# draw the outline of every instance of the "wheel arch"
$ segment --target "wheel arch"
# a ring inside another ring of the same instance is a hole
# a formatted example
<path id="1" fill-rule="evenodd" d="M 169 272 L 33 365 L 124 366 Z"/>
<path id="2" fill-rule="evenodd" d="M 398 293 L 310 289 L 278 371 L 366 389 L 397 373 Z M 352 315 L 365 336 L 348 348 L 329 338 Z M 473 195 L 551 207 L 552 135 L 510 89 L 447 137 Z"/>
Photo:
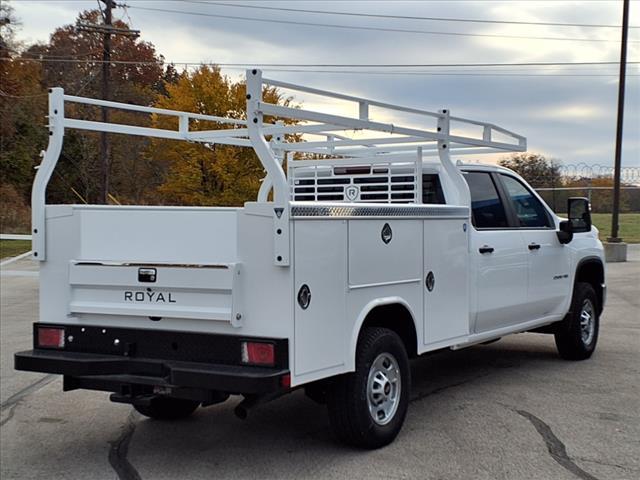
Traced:
<path id="1" fill-rule="evenodd" d="M 353 368 L 355 364 L 355 354 L 359 335 L 363 328 L 374 326 L 388 328 L 398 334 L 405 345 L 407 353 L 410 358 L 416 355 L 418 346 L 417 341 L 418 338 L 414 312 L 408 302 L 400 297 L 386 297 L 373 300 L 364 306 L 358 317 L 351 336 L 349 349 L 351 366 Z"/>
<path id="2" fill-rule="evenodd" d="M 602 312 L 606 298 L 605 297 L 605 269 L 601 258 L 593 256 L 584 258 L 579 261 L 576 267 L 574 285 L 580 282 L 589 283 L 595 290 L 598 302 L 597 309 L 599 314 Z"/>

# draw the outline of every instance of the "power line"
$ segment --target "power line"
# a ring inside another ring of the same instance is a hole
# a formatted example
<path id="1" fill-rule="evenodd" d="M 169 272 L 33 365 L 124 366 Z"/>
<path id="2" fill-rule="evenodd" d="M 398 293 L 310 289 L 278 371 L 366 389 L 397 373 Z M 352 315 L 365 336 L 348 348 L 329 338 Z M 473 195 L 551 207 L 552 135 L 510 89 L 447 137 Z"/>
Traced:
<path id="1" fill-rule="evenodd" d="M 80 95 L 89 84 L 94 80 L 98 73 L 100 71 L 96 69 L 93 73 L 91 73 L 88 77 L 75 93 L 75 95 Z"/>
<path id="2" fill-rule="evenodd" d="M 551 37 L 492 34 L 453 32 L 434 31 L 381 27 L 346 25 L 306 22 L 288 20 L 270 19 L 228 15 L 186 11 L 171 9 L 134 6 L 128 5 L 128 8 L 149 11 L 196 16 L 220 18 L 245 21 L 271 23 L 313 27 L 342 29 L 351 30 L 359 30 L 417 34 L 472 37 L 493 38 L 501 38 L 537 40 L 566 41 L 605 42 L 620 42 L 620 40 L 615 40 L 587 38 Z M 635 43 L 640 43 L 640 41 L 632 41 Z"/>
<path id="3" fill-rule="evenodd" d="M 242 67 L 250 68 L 255 67 L 322 68 L 454 68 L 463 67 L 468 68 L 491 67 L 530 67 L 553 66 L 574 66 L 619 65 L 618 61 L 580 62 L 534 62 L 492 63 L 461 63 L 439 64 L 332 64 L 270 63 L 252 62 L 254 63 L 194 62 L 172 61 L 166 60 L 160 61 L 111 60 L 107 63 L 117 64 L 144 65 L 161 65 L 168 64 L 190 66 L 197 66 Z M 74 63 L 103 63 L 103 60 L 93 59 L 82 60 L 78 59 L 34 58 L 21 58 L 17 60 L 24 61 Z M 627 65 L 638 65 L 640 61 L 627 62 Z M 15 59 L 7 58 L 0 58 L 0 61 L 15 61 Z"/>
<path id="4" fill-rule="evenodd" d="M 585 74 L 537 73 L 465 73 L 449 72 L 445 73 L 439 72 L 392 72 L 370 71 L 346 71 L 324 70 L 306 70 L 284 69 L 278 69 L 276 70 L 266 70 L 272 72 L 295 73 L 309 73 L 332 74 L 359 75 L 365 74 L 368 75 L 386 75 L 409 76 L 463 76 L 486 77 L 617 77 L 617 74 Z M 634 74 L 628 74 L 627 77 L 639 77 L 640 75 Z"/>
<path id="5" fill-rule="evenodd" d="M 100 53 L 102 52 L 102 49 L 95 50 L 81 53 L 73 54 L 57 55 L 46 52 L 37 52 L 26 50 L 22 52 L 18 50 L 10 48 L 5 48 L 8 52 L 20 55 L 30 55 L 34 57 L 42 57 L 44 56 L 48 58 L 73 58 L 84 57 Z"/>
<path id="6" fill-rule="evenodd" d="M 89 24 L 81 22 L 78 22 L 74 28 L 78 31 L 85 31 L 113 35 L 119 35 L 128 36 L 136 38 L 140 36 L 140 31 L 126 28 L 122 28 L 114 27 L 111 23 L 99 24 Z"/>
<path id="7" fill-rule="evenodd" d="M 542 26 L 575 27 L 600 28 L 621 28 L 621 25 L 599 24 L 569 23 L 551 22 L 540 22 L 505 20 L 469 19 L 446 17 L 413 16 L 382 14 L 374 14 L 355 12 L 334 11 L 303 9 L 296 9 L 292 8 L 237 4 L 233 3 L 203 1 L 201 0 L 174 0 L 182 3 L 186 3 L 210 5 L 252 9 L 317 14 L 347 16 L 356 17 L 413 20 L 456 22 L 466 23 L 497 24 L 529 25 Z M 640 28 L 640 26 L 632 26 L 628 28 Z"/>
<path id="8" fill-rule="evenodd" d="M 526 69 L 524 72 L 501 72 L 499 73 L 483 71 L 476 72 L 462 71 L 451 71 L 447 72 L 437 71 L 395 71 L 351 70 L 339 70 L 275 67 L 264 69 L 269 72 L 296 73 L 309 73 L 355 75 L 385 75 L 408 76 L 455 76 L 494 77 L 617 77 L 616 73 L 559 73 L 552 71 L 548 73 L 528 73 Z M 78 60 L 52 59 L 23 59 L 27 61 L 57 63 L 55 62 L 72 63 L 99 64 L 104 62 L 98 60 L 94 61 L 89 60 L 85 61 Z M 169 62 L 175 65 L 194 66 L 220 66 L 228 69 L 237 70 L 244 70 L 244 67 L 223 64 L 207 63 Z M 121 61 L 113 60 L 108 63 L 119 64 L 136 65 L 140 64 L 161 66 L 163 62 L 149 62 Z M 627 76 L 634 77 L 640 76 L 636 74 L 631 74 Z"/>

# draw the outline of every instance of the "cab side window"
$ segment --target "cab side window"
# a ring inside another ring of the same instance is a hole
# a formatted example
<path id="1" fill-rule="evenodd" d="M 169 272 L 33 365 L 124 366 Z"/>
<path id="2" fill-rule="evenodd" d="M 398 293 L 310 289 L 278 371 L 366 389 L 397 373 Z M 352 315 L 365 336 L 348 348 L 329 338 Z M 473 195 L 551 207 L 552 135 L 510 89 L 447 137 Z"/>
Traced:
<path id="1" fill-rule="evenodd" d="M 515 178 L 504 174 L 499 174 L 510 201 L 520 227 L 525 228 L 530 227 L 534 228 L 547 227 L 551 226 L 549 216 L 544 206 L 537 197 L 535 197 L 529 189 L 521 182 Z"/>
<path id="2" fill-rule="evenodd" d="M 446 204 L 438 174 L 423 174 L 422 187 L 422 192 L 423 198 L 422 203 L 427 204 Z"/>
<path id="3" fill-rule="evenodd" d="M 507 228 L 508 224 L 504 206 L 501 201 L 495 184 L 490 174 L 486 172 L 464 172 L 464 177 L 468 184 L 471 193 L 472 213 L 472 219 L 473 225 L 477 228 Z"/>

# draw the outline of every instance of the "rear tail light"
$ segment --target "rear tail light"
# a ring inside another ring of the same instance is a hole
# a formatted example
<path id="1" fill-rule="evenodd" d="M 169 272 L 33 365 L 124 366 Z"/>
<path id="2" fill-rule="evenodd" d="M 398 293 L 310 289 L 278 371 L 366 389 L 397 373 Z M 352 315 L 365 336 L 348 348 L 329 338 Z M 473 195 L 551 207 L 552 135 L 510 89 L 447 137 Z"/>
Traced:
<path id="1" fill-rule="evenodd" d="M 255 365 L 268 366 L 275 366 L 275 351 L 274 344 L 262 342 L 241 342 L 241 347 L 242 363 Z"/>
<path id="2" fill-rule="evenodd" d="M 54 327 L 39 327 L 37 330 L 37 346 L 41 348 L 47 348 L 62 349 L 65 345 L 65 332 L 64 328 Z"/>

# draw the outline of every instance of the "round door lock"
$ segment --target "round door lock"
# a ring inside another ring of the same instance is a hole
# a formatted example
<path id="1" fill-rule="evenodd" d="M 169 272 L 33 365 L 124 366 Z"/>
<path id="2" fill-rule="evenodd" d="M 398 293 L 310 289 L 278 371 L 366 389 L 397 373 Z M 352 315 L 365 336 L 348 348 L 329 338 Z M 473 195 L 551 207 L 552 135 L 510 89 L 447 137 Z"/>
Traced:
<path id="1" fill-rule="evenodd" d="M 392 229 L 388 223 L 385 223 L 381 231 L 381 237 L 382 241 L 386 244 L 389 244 L 392 239 L 393 235 Z"/>
<path id="2" fill-rule="evenodd" d="M 301 308 L 305 310 L 309 307 L 311 299 L 311 294 L 310 289 L 307 284 L 303 284 L 300 289 L 297 296 L 297 300 Z"/>
<path id="3" fill-rule="evenodd" d="M 428 291 L 430 292 L 434 289 L 435 283 L 435 277 L 432 271 L 430 271 L 427 275 L 425 280 L 425 284 Z"/>

